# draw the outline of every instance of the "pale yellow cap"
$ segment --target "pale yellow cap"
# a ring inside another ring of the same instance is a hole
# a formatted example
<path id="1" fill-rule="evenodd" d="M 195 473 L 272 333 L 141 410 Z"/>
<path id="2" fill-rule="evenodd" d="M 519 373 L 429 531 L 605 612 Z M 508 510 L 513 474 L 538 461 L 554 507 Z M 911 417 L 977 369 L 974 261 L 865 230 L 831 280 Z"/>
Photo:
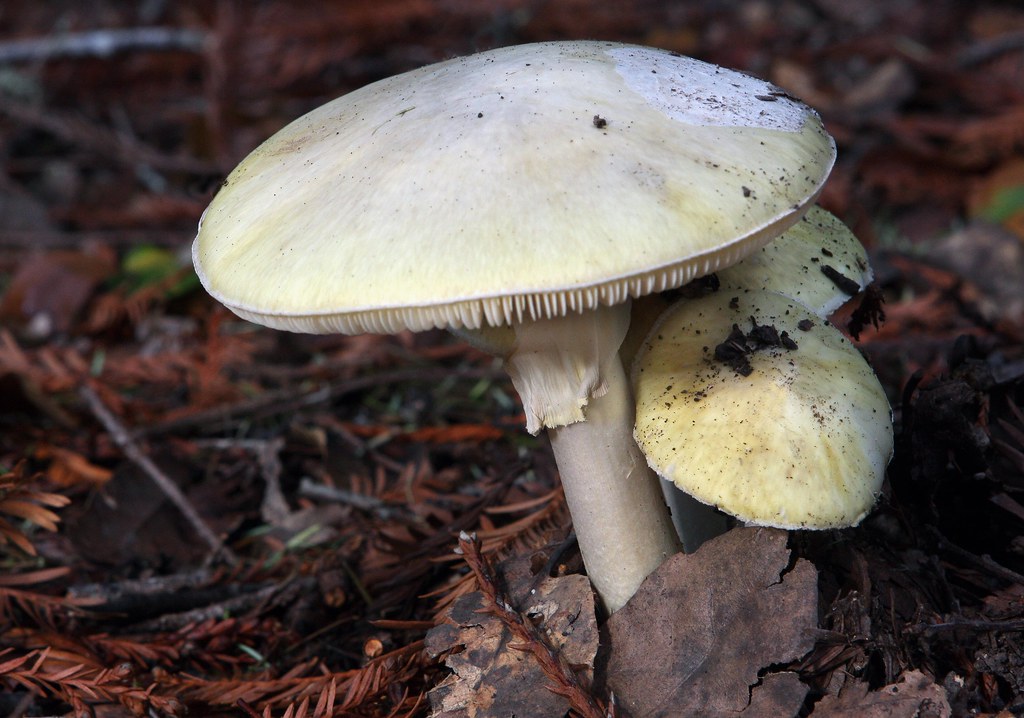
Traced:
<path id="1" fill-rule="evenodd" d="M 766 290 L 776 292 L 799 302 L 819 316 L 828 316 L 872 281 L 872 275 L 866 251 L 850 229 L 836 217 L 822 208 L 814 206 L 792 227 L 765 246 L 718 273 L 722 291 Z"/>
<path id="2" fill-rule="evenodd" d="M 697 499 L 752 524 L 786 528 L 836 528 L 859 524 L 875 503 L 893 447 L 890 407 L 876 376 L 856 348 L 836 329 L 798 303 L 774 293 L 752 292 L 736 295 L 721 291 L 705 298 L 679 301 L 655 325 L 633 367 L 637 406 L 635 436 L 652 469 Z M 752 330 L 751 316 L 758 325 L 772 325 L 780 335 L 787 332 L 778 346 L 763 347 L 746 355 L 751 372 L 747 377 L 715 358 L 716 346 L 726 341 L 734 325 L 746 335 Z"/>
<path id="3" fill-rule="evenodd" d="M 273 327 L 308 332 L 392 332 L 408 328 L 500 326 L 519 319 L 557 316 L 674 287 L 735 262 L 790 226 L 817 194 L 835 159 L 834 145 L 815 112 L 762 80 L 661 50 L 604 42 L 554 42 L 509 47 L 435 64 L 372 84 L 324 105 L 288 125 L 249 155 L 229 176 L 205 213 L 192 251 L 198 274 L 209 292 L 239 315 Z"/>

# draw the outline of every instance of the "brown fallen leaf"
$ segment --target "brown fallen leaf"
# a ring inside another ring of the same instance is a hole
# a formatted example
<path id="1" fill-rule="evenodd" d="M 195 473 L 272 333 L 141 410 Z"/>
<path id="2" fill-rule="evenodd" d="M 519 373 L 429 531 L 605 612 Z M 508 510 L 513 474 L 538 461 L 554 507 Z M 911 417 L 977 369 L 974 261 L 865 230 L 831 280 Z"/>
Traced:
<path id="1" fill-rule="evenodd" d="M 447 653 L 444 661 L 453 673 L 430 692 L 434 718 L 548 718 L 565 715 L 571 707 L 567 698 L 554 691 L 555 685 L 531 653 L 523 647 L 498 617 L 488 612 L 487 601 L 482 592 L 475 592 L 458 598 L 443 614 L 443 622 L 427 633 L 426 650 L 433 658 Z M 579 575 L 540 579 L 531 587 L 535 577 L 527 571 L 527 559 L 513 559 L 504 571 L 510 597 L 538 629 L 548 645 L 581 674 L 588 678 L 597 652 L 598 639 L 592 590 L 586 577 Z"/>
<path id="2" fill-rule="evenodd" d="M 47 339 L 54 333 L 68 332 L 96 289 L 102 282 L 112 276 L 116 268 L 114 257 L 108 249 L 101 247 L 90 247 L 85 251 L 55 250 L 29 256 L 21 263 L 6 289 L 0 302 L 0 319 L 20 328 L 33 340 Z"/>
<path id="3" fill-rule="evenodd" d="M 791 568 L 786 531 L 761 528 L 739 528 L 707 542 L 694 554 L 672 556 L 648 578 L 628 604 L 607 621 L 603 643 L 610 647 L 607 682 L 621 704 L 635 718 L 690 716 L 788 716 L 797 714 L 808 689 L 792 674 L 772 667 L 799 658 L 813 648 L 817 616 L 817 574 L 810 562 L 800 559 Z"/>
<path id="4" fill-rule="evenodd" d="M 904 673 L 898 682 L 870 692 L 867 682 L 848 680 L 838 695 L 828 695 L 816 704 L 812 714 L 815 718 L 950 718 L 951 710 L 944 689 L 920 671 L 915 670 Z"/>
<path id="5" fill-rule="evenodd" d="M 170 506 L 166 498 L 153 484 L 147 475 L 128 461 L 115 468 L 113 475 L 92 501 L 74 504 L 64 512 L 64 533 L 82 556 L 100 565 L 108 565 L 133 559 L 173 567 L 190 565 L 204 556 L 205 545 Z M 188 479 L 187 469 L 172 455 L 158 455 L 155 460 L 175 481 L 184 485 Z"/>
<path id="6" fill-rule="evenodd" d="M 973 303 L 979 312 L 989 321 L 1017 321 L 1024 317 L 1024 300 L 1019 289 L 1024 281 L 1024 245 L 1019 237 L 1001 226 L 983 221 L 974 221 L 962 229 L 932 243 L 927 250 L 927 256 L 937 264 L 969 282 L 973 286 L 965 289 L 965 298 Z"/>

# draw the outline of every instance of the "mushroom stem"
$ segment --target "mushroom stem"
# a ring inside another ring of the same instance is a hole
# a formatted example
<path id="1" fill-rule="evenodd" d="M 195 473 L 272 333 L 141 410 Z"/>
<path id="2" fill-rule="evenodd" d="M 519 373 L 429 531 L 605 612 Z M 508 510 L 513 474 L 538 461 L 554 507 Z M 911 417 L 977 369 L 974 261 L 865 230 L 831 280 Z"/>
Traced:
<path id="1" fill-rule="evenodd" d="M 691 553 L 697 550 L 703 543 L 724 533 L 729 529 L 728 518 L 714 507 L 700 502 L 677 487 L 674 483 L 662 478 L 660 481 L 662 493 L 671 513 L 672 521 L 686 553 Z"/>
<path id="2" fill-rule="evenodd" d="M 624 605 L 647 575 L 680 547 L 656 477 L 650 470 L 633 437 L 634 404 L 630 385 L 618 353 L 629 322 L 629 302 L 551 319 L 515 323 L 515 343 L 505 358 L 506 368 L 523 401 L 531 433 L 547 428 L 583 559 L 593 586 L 610 613 Z"/>
<path id="3" fill-rule="evenodd" d="M 660 479 L 660 489 L 670 512 L 672 522 L 685 552 L 692 553 L 706 541 L 724 533 L 729 528 L 725 515 L 710 506 L 697 501 L 665 479 Z M 619 352 L 624 367 L 628 373 L 652 328 L 659 318 L 673 303 L 662 294 L 651 294 L 632 300 L 629 330 Z"/>
<path id="4" fill-rule="evenodd" d="M 548 431 L 585 566 L 595 589 L 610 614 L 621 608 L 635 592 L 642 581 L 668 557 L 681 550 L 656 477 L 652 474 L 632 435 L 634 411 L 632 396 L 621 363 L 617 362 L 605 372 L 606 394 L 590 400 L 586 408 L 586 420 Z"/>

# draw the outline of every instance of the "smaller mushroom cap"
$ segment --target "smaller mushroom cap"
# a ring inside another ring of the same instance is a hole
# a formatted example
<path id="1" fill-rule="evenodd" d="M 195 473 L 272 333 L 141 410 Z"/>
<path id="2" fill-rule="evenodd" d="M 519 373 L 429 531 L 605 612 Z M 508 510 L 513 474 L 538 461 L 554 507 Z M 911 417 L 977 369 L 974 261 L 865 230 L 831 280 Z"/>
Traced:
<path id="1" fill-rule="evenodd" d="M 722 291 L 702 299 L 681 301 L 663 315 L 650 334 L 634 366 L 637 411 L 635 437 L 653 469 L 692 496 L 752 524 L 786 528 L 837 528 L 859 524 L 875 503 L 893 447 L 890 407 L 880 384 L 863 357 L 839 331 L 797 303 L 772 292 L 752 292 L 736 297 Z"/>
<path id="2" fill-rule="evenodd" d="M 822 208 L 814 206 L 793 226 L 770 243 L 738 263 L 718 272 L 722 290 L 762 290 L 775 292 L 799 302 L 820 317 L 828 316 L 870 283 L 872 276 L 866 251 L 849 228 L 836 217 Z"/>

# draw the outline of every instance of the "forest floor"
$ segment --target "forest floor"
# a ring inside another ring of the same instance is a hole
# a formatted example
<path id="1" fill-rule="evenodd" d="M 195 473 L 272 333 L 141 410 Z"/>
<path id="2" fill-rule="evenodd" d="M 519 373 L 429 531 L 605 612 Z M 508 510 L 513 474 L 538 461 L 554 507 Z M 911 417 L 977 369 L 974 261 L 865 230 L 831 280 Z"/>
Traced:
<path id="1" fill-rule="evenodd" d="M 0 714 L 9 715 L 452 716 L 643 715 L 1024 716 L 1024 8 L 995 0 L 600 2 L 596 0 L 351 0 L 334 4 L 281 2 L 7 0 L 0 11 Z M 452 56 L 514 43 L 592 37 L 658 46 L 762 76 L 819 109 L 840 155 L 820 203 L 849 225 L 869 249 L 886 318 L 858 337 L 893 406 L 897 447 L 877 509 L 856 529 L 813 533 L 735 529 L 658 575 L 659 585 L 639 601 L 653 613 L 606 621 L 594 612 L 546 438 L 526 434 L 520 403 L 498 362 L 441 332 L 356 337 L 288 335 L 245 324 L 204 294 L 192 270 L 189 249 L 200 216 L 225 174 L 263 139 L 302 113 L 368 82 Z M 715 585 L 723 622 L 709 637 L 680 586 L 677 573 Z M 763 573 L 760 590 L 724 590 Z M 786 650 L 768 657 L 751 646 L 751 638 Z M 680 676 L 681 655 L 704 670 Z M 680 638 L 671 656 L 656 637 Z M 525 606 L 538 591 L 546 608 Z"/>

